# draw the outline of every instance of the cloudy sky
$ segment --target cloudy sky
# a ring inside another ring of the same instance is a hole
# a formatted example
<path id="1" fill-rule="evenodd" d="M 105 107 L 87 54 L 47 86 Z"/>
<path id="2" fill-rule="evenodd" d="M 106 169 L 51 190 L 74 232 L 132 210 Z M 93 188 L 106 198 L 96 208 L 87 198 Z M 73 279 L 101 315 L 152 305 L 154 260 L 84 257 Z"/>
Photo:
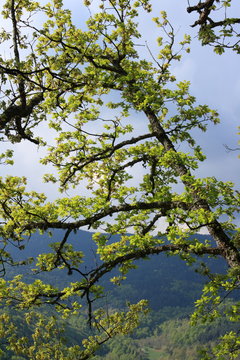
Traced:
<path id="1" fill-rule="evenodd" d="M 190 26 L 196 19 L 193 15 L 189 15 L 186 11 L 187 1 L 174 1 L 162 0 L 153 2 L 153 8 L 154 16 L 159 13 L 162 9 L 167 11 L 169 19 L 173 25 L 179 39 L 186 33 L 191 35 L 192 39 L 191 50 L 190 54 L 183 55 L 182 61 L 173 66 L 173 70 L 179 80 L 187 80 L 191 82 L 191 92 L 200 104 L 208 104 L 212 109 L 217 109 L 220 115 L 221 124 L 216 126 L 211 126 L 207 132 L 200 134 L 199 141 L 208 157 L 207 161 L 201 165 L 200 171 L 203 176 L 209 176 L 214 175 L 224 180 L 230 180 L 238 182 L 240 177 L 240 165 L 237 152 L 227 152 L 224 143 L 233 148 L 237 146 L 237 141 L 240 139 L 237 135 L 237 128 L 240 124 L 240 106 L 239 102 L 240 86 L 239 59 L 239 55 L 233 54 L 230 50 L 221 56 L 214 53 L 212 48 L 208 46 L 202 47 L 197 38 L 197 29 Z M 159 28 L 152 32 L 151 30 L 145 35 L 146 39 L 158 37 Z M 148 28 L 142 25 L 143 32 Z M 238 3 L 238 12 L 240 12 L 240 3 Z"/>
<path id="2" fill-rule="evenodd" d="M 170 20 L 177 32 L 177 36 L 180 42 L 185 33 L 192 35 L 191 53 L 184 55 L 182 61 L 174 65 L 172 69 L 178 80 L 187 80 L 191 82 L 191 93 L 197 98 L 197 102 L 201 104 L 207 104 L 211 107 L 218 110 L 221 120 L 221 124 L 217 126 L 211 126 L 207 133 L 199 133 L 199 141 L 208 157 L 207 161 L 202 164 L 198 172 L 202 176 L 215 176 L 221 179 L 234 181 L 238 185 L 240 173 L 240 160 L 237 152 L 227 152 L 224 143 L 232 148 L 236 147 L 238 139 L 237 128 L 240 124 L 239 120 L 240 106 L 239 100 L 240 88 L 239 55 L 234 54 L 230 51 L 220 56 L 213 53 L 212 48 L 201 46 L 196 37 L 197 29 L 193 29 L 189 26 L 196 20 L 194 16 L 187 14 L 186 9 L 188 5 L 187 0 L 153 0 L 153 10 L 152 14 L 141 13 L 139 17 L 139 24 L 142 35 L 141 43 L 145 44 L 146 40 L 152 52 L 158 54 L 155 39 L 162 34 L 150 19 L 159 15 L 161 10 L 166 10 Z M 1 169 L 3 175 L 9 173 L 28 176 L 32 187 L 39 191 L 47 191 L 52 198 L 57 194 L 51 185 L 43 186 L 41 180 L 41 175 L 46 170 L 38 164 L 38 159 L 42 152 L 32 144 L 27 142 L 16 145 L 16 164 L 13 169 L 6 167 Z M 74 22 L 81 24 L 88 15 L 88 10 L 84 9 L 77 0 L 66 0 L 65 5 L 73 11 Z M 95 1 L 89 9 L 94 13 L 98 7 Z M 1 144 L 2 150 L 11 147 L 7 144 Z M 47 129 L 43 128 L 41 133 L 45 136 Z"/>
<path id="3" fill-rule="evenodd" d="M 239 139 L 238 132 L 240 109 L 239 97 L 240 91 L 239 56 L 229 51 L 220 56 L 214 53 L 212 48 L 207 46 L 202 47 L 197 38 L 197 29 L 190 26 L 196 19 L 195 14 L 189 14 L 185 11 L 188 5 L 188 0 L 152 0 L 153 10 L 149 15 L 144 12 L 139 15 L 139 25 L 142 36 L 141 40 L 143 44 L 147 42 L 153 52 L 158 53 L 156 45 L 156 38 L 161 35 L 161 31 L 152 21 L 152 17 L 160 16 L 160 11 L 166 10 L 170 21 L 174 27 L 178 39 L 181 41 L 185 33 L 191 35 L 192 39 L 191 50 L 190 54 L 185 54 L 180 62 L 175 64 L 172 69 L 178 80 L 186 80 L 191 82 L 191 92 L 196 98 L 198 103 L 208 105 L 219 112 L 221 121 L 220 125 L 210 127 L 207 133 L 199 133 L 200 139 L 198 139 L 208 157 L 207 162 L 203 163 L 199 171 L 199 175 L 206 176 L 216 176 L 224 180 L 230 180 L 238 183 L 240 176 L 240 163 L 237 152 L 226 152 L 225 144 L 232 148 L 237 147 L 237 143 Z M 75 0 L 66 0 L 65 4 L 72 7 L 75 21 L 78 22 L 80 11 L 77 9 Z M 97 10 L 98 1 L 93 1 L 90 8 L 93 13 Z M 233 14 L 240 13 L 240 2 L 232 10 Z M 193 6 L 195 2 L 190 3 Z"/>

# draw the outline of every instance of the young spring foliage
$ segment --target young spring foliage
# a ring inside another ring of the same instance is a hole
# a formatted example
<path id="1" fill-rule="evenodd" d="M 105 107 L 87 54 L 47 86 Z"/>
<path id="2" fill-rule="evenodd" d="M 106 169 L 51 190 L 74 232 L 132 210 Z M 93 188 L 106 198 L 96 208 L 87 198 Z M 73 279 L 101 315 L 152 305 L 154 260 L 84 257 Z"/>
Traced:
<path id="1" fill-rule="evenodd" d="M 125 277 L 135 260 L 163 252 L 180 256 L 190 264 L 200 255 L 221 256 L 230 268 L 227 274 L 212 276 L 198 303 L 195 318 L 204 316 L 208 305 L 221 303 L 222 290 L 229 292 L 238 287 L 240 262 L 239 244 L 236 240 L 239 232 L 234 220 L 239 210 L 239 192 L 234 191 L 234 183 L 218 181 L 215 177 L 197 178 L 195 174 L 198 163 L 207 160 L 192 133 L 206 131 L 209 123 L 219 123 L 218 114 L 206 105 L 199 105 L 189 91 L 189 81 L 177 82 L 171 71 L 171 64 L 181 60 L 181 52 L 189 52 L 190 37 L 186 35 L 177 45 L 174 30 L 165 12 L 153 19 L 162 36 L 157 39 L 159 54 L 153 54 L 145 44 L 138 29 L 138 13 L 151 11 L 150 1 L 109 0 L 101 2 L 99 11 L 90 15 L 87 21 L 79 18 L 80 26 L 73 22 L 71 12 L 65 9 L 61 0 L 45 3 L 26 0 L 7 0 L 4 5 L 2 15 L 12 26 L 1 31 L 1 46 L 12 46 L 9 58 L 4 55 L 0 58 L 1 89 L 2 93 L 0 123 L 2 139 L 14 143 L 27 140 L 45 149 L 45 156 L 40 160 L 47 172 L 44 181 L 54 183 L 61 195 L 54 201 L 49 201 L 46 195 L 27 188 L 27 179 L 9 175 L 0 179 L 0 209 L 1 263 L 3 276 L 7 272 L 8 266 L 17 264 L 7 246 L 11 243 L 23 250 L 34 233 L 40 232 L 44 238 L 54 229 L 64 230 L 61 241 L 51 243 L 51 253 L 39 254 L 37 258 L 24 259 L 20 264 L 31 266 L 34 274 L 59 270 L 77 274 L 79 279 L 61 287 L 46 283 L 38 278 L 29 283 L 20 275 L 11 280 L 1 279 L 0 298 L 2 306 L 15 307 L 26 311 L 26 321 L 32 323 L 32 338 L 26 339 L 18 336 L 18 332 L 8 315 L 2 315 L 1 335 L 11 350 L 30 359 L 86 359 L 91 357 L 99 346 L 113 336 L 131 331 L 138 323 L 138 315 L 146 309 L 145 300 L 130 306 L 126 313 L 93 309 L 93 301 L 104 294 L 104 289 L 96 283 L 107 273 L 117 267 L 121 274 L 111 280 L 116 283 Z M 32 308 L 50 305 L 64 318 L 73 312 L 85 312 L 82 299 L 86 300 L 89 320 L 100 332 L 82 342 L 83 347 L 67 348 L 58 337 L 54 318 L 44 319 L 38 314 L 31 315 Z M 96 232 L 93 236 L 101 262 L 87 270 L 84 265 L 84 254 L 68 243 L 70 234 L 86 226 Z M 37 136 L 37 130 L 44 120 L 55 134 L 50 141 Z M 201 243 L 193 236 L 204 227 L 212 237 L 212 243 Z M 12 151 L 1 155 L 1 163 L 12 164 Z M 235 322 L 240 304 L 236 303 L 231 313 L 231 319 Z M 229 343 L 230 333 L 224 338 L 224 346 Z M 207 312 L 210 318 L 218 313 Z M 239 340 L 236 334 L 234 340 L 236 345 Z M 117 242 L 112 235 L 119 235 Z M 74 196 L 67 195 L 74 190 Z"/>

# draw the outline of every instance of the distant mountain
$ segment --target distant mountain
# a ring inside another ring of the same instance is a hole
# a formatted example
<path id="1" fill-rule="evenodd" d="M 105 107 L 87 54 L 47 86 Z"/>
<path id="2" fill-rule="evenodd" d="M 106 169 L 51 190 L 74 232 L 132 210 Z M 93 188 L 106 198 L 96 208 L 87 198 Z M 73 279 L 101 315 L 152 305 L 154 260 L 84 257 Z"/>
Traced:
<path id="1" fill-rule="evenodd" d="M 193 266 L 187 266 L 184 261 L 177 256 L 168 256 L 164 254 L 159 255 L 155 255 L 148 259 L 143 259 L 136 262 L 138 268 L 130 271 L 126 280 L 122 282 L 121 286 L 114 286 L 108 281 L 110 276 L 116 273 L 117 269 L 110 275 L 103 277 L 101 284 L 105 286 L 107 293 L 105 300 L 117 307 L 124 305 L 126 301 L 135 302 L 143 298 L 148 299 L 152 308 L 157 311 L 160 307 L 171 306 L 175 306 L 186 307 L 192 305 L 195 300 L 200 296 L 203 283 L 207 279 L 193 270 L 199 265 L 199 259 L 197 264 Z M 53 242 L 61 241 L 64 235 L 63 230 L 55 230 L 51 239 L 47 234 L 43 235 L 35 234 L 26 244 L 25 249 L 21 251 L 12 246 L 8 249 L 13 255 L 16 260 L 22 260 L 27 257 L 36 257 L 38 254 L 51 251 L 49 244 Z M 75 249 L 83 251 L 85 255 L 85 260 L 82 271 L 89 270 L 101 263 L 96 253 L 96 245 L 92 239 L 92 233 L 80 230 L 76 233 L 72 233 L 69 238 L 69 242 L 73 245 Z M 78 280 L 78 274 L 71 275 L 71 279 L 64 271 L 55 271 L 52 273 L 45 273 L 36 276 L 46 281 L 57 283 L 62 283 L 69 281 L 73 282 Z M 207 261 L 213 271 L 220 272 L 224 269 L 224 263 L 219 259 L 208 259 L 204 256 L 200 261 Z M 11 277 L 19 272 L 29 272 L 27 268 L 15 267 L 10 269 L 9 273 Z M 197 235 L 200 241 L 206 240 L 207 236 Z M 117 241 L 118 236 L 114 236 L 114 241 Z M 31 274 L 29 282 L 33 278 Z"/>

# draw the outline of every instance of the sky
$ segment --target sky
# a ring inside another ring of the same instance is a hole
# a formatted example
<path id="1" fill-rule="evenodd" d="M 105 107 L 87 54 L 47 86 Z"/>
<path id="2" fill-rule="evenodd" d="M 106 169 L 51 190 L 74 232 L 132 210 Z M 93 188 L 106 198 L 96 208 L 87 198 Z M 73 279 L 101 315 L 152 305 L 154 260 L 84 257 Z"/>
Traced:
<path id="1" fill-rule="evenodd" d="M 200 133 L 198 139 L 208 157 L 207 161 L 202 164 L 199 170 L 199 174 L 203 176 L 215 176 L 224 180 L 230 180 L 238 183 L 240 176 L 240 165 L 237 152 L 227 152 L 224 143 L 232 148 L 237 147 L 237 143 L 239 139 L 237 127 L 240 125 L 239 117 L 240 111 L 239 99 L 240 87 L 239 56 L 230 51 L 220 56 L 214 53 L 212 48 L 208 46 L 203 47 L 197 39 L 197 29 L 190 26 L 196 20 L 195 16 L 186 12 L 187 1 L 173 1 L 164 0 L 153 2 L 153 12 L 157 14 L 163 9 L 167 11 L 169 20 L 174 26 L 180 39 L 184 33 L 190 34 L 192 38 L 191 49 L 190 54 L 183 55 L 182 61 L 173 66 L 173 71 L 179 80 L 187 80 L 191 82 L 191 92 L 196 98 L 198 103 L 208 105 L 219 112 L 221 121 L 220 125 L 210 127 L 206 133 Z M 145 39 L 149 39 L 155 38 L 160 29 L 155 29 L 154 35 L 150 30 Z M 238 12 L 240 9 L 240 5 L 238 2 Z"/>
<path id="2" fill-rule="evenodd" d="M 161 10 L 166 10 L 169 18 L 177 33 L 177 37 L 180 41 L 185 33 L 192 35 L 191 54 L 185 54 L 180 62 L 175 64 L 172 69 L 178 80 L 186 80 L 191 82 L 191 93 L 196 97 L 199 104 L 207 104 L 214 109 L 217 109 L 220 114 L 221 124 L 217 126 L 211 126 L 206 133 L 197 133 L 198 140 L 207 156 L 207 161 L 200 165 L 198 172 L 199 176 L 215 176 L 219 179 L 234 181 L 238 187 L 240 175 L 240 162 L 237 151 L 229 152 L 225 149 L 225 144 L 232 148 L 237 147 L 238 138 L 239 115 L 240 105 L 239 101 L 240 85 L 239 56 L 229 51 L 220 56 L 215 54 L 211 47 L 202 47 L 197 38 L 197 29 L 189 26 L 196 20 L 194 16 L 187 14 L 186 9 L 188 2 L 183 0 L 153 0 L 153 12 L 149 14 L 139 13 L 139 24 L 142 37 L 141 41 L 144 45 L 146 41 L 154 54 L 158 52 L 155 40 L 160 34 L 160 29 L 155 26 L 151 19 L 159 15 Z M 41 177 L 45 170 L 38 162 L 38 158 L 42 156 L 41 149 L 26 141 L 15 146 L 15 164 L 13 168 L 5 167 L 1 169 L 1 176 L 10 173 L 20 176 L 27 176 L 31 187 L 39 191 L 47 192 L 50 199 L 54 199 L 57 195 L 54 185 L 43 185 Z M 64 5 L 72 10 L 74 21 L 81 24 L 83 18 L 88 17 L 89 11 L 83 8 L 78 0 L 66 0 Z M 90 8 L 92 14 L 96 11 L 98 2 L 94 0 Z M 48 129 L 43 126 L 40 132 L 45 136 L 51 136 Z M 2 150 L 9 148 L 9 144 L 0 144 Z"/>
<path id="3" fill-rule="evenodd" d="M 196 19 L 195 14 L 189 14 L 185 11 L 188 5 L 188 0 L 152 0 L 152 13 L 148 14 L 144 12 L 139 15 L 139 26 L 142 36 L 141 40 L 143 44 L 147 42 L 152 51 L 157 54 L 156 38 L 161 35 L 161 30 L 154 25 L 152 18 L 160 15 L 160 11 L 165 10 L 171 23 L 172 23 L 177 34 L 177 39 L 181 41 L 185 33 L 191 35 L 192 39 L 190 54 L 183 55 L 182 61 L 174 64 L 172 70 L 178 80 L 186 80 L 191 82 L 191 93 L 196 97 L 199 104 L 206 104 L 219 112 L 221 121 L 219 125 L 215 126 L 211 125 L 206 133 L 199 133 L 199 141 L 208 157 L 207 162 L 201 164 L 199 171 L 199 175 L 204 176 L 215 176 L 225 181 L 229 180 L 238 183 L 240 176 L 240 163 L 237 152 L 227 152 L 224 144 L 235 149 L 239 139 L 238 132 L 240 108 L 239 98 L 240 88 L 239 55 L 229 51 L 220 56 L 214 53 L 212 48 L 208 46 L 203 47 L 197 39 L 197 29 L 190 26 Z M 79 19 L 75 0 L 65 0 L 66 6 L 71 6 L 77 10 L 73 12 L 77 23 Z M 93 13 L 97 10 L 97 5 L 100 1 L 93 1 L 90 8 Z M 232 10 L 236 17 L 236 11 L 240 12 L 240 2 Z M 194 6 L 194 1 L 189 3 Z"/>

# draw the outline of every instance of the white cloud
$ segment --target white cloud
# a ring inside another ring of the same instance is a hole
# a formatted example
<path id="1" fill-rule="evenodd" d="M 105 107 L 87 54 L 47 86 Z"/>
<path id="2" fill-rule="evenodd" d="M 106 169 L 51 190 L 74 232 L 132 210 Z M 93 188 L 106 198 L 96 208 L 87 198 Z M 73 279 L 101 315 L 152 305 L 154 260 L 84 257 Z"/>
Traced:
<path id="1" fill-rule="evenodd" d="M 194 58 L 189 56 L 190 57 L 183 57 L 183 60 L 178 63 L 176 63 L 172 70 L 173 73 L 176 77 L 178 81 L 181 81 L 190 79 L 194 79 L 195 76 L 197 71 L 196 62 Z"/>

